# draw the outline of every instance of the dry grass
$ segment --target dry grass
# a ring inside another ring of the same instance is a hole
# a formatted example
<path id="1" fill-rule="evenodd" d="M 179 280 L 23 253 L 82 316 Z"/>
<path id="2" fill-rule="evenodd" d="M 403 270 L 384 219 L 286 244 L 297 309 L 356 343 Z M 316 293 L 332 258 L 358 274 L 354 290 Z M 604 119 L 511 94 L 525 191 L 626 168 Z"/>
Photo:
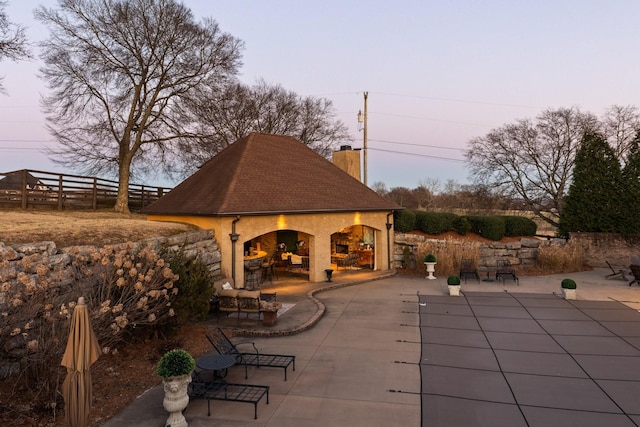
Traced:
<path id="1" fill-rule="evenodd" d="M 457 275 L 460 269 L 460 259 L 472 259 L 478 264 L 480 243 L 476 241 L 461 241 L 454 238 L 445 238 L 444 240 L 432 241 L 428 241 L 420 245 L 417 250 L 417 264 L 420 273 L 426 272 L 426 267 L 422 261 L 425 254 L 432 253 L 436 256 L 438 272 L 443 275 Z"/>
<path id="2" fill-rule="evenodd" d="M 38 211 L 0 210 L 0 241 L 8 245 L 45 241 L 54 241 L 57 247 L 61 248 L 77 245 L 101 245 L 122 243 L 128 241 L 138 241 L 151 237 L 172 235 L 194 230 L 194 226 L 176 223 L 147 221 L 145 216 L 140 214 L 124 215 L 109 211 Z"/>
<path id="3" fill-rule="evenodd" d="M 547 274 L 566 273 L 580 271 L 584 270 L 584 255 L 582 247 L 574 240 L 570 240 L 567 244 L 561 246 L 557 245 L 541 246 L 539 249 L 537 262 L 539 267 Z"/>

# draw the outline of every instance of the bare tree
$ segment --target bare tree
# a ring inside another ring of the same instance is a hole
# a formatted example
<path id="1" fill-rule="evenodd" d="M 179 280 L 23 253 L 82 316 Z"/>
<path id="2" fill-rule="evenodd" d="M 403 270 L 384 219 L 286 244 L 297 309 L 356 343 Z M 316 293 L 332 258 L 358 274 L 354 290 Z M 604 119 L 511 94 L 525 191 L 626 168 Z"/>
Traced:
<path id="1" fill-rule="evenodd" d="M 635 106 L 619 106 L 615 105 L 606 110 L 602 122 L 602 131 L 609 144 L 614 150 L 616 157 L 623 162 L 625 162 L 633 140 L 640 129 L 640 114 Z"/>
<path id="2" fill-rule="evenodd" d="M 378 194 L 383 197 L 387 197 L 386 196 L 389 191 L 385 183 L 381 181 L 377 181 L 372 184 L 370 188 Z"/>
<path id="3" fill-rule="evenodd" d="M 32 58 L 29 51 L 24 27 L 20 25 L 15 24 L 10 21 L 5 11 L 8 2 L 0 0 L 0 61 L 6 58 L 15 61 Z M 0 77 L 0 93 L 6 93 L 5 89 L 2 83 L 2 77 Z"/>
<path id="4" fill-rule="evenodd" d="M 539 217 L 556 227 L 563 208 L 563 199 L 568 188 L 577 149 L 584 131 L 597 128 L 598 120 L 591 114 L 581 112 L 578 108 L 562 109 L 544 111 L 535 122 L 528 120 L 520 120 L 513 124 L 508 124 L 470 141 L 466 157 L 470 165 L 472 177 L 476 183 L 487 185 L 513 199 L 522 199 L 527 207 Z"/>
<path id="5" fill-rule="evenodd" d="M 261 80 L 251 87 L 236 81 L 222 88 L 212 87 L 200 93 L 197 99 L 187 102 L 187 110 L 198 119 L 200 133 L 207 136 L 201 139 L 199 150 L 190 152 L 197 162 L 204 162 L 235 141 L 253 132 L 288 135 L 296 138 L 323 156 L 328 157 L 337 145 L 351 140 L 346 126 L 341 122 L 336 120 L 332 102 L 326 99 L 309 97 L 302 97 L 291 91 L 287 91 L 281 85 L 271 85 Z"/>
<path id="6" fill-rule="evenodd" d="M 41 71 L 52 93 L 43 100 L 51 133 L 62 147 L 50 153 L 58 163 L 76 168 L 81 167 L 86 173 L 117 172 L 119 185 L 115 208 L 116 212 L 128 212 L 128 186 L 132 173 L 155 171 L 160 167 L 170 170 L 172 154 L 180 141 L 184 145 L 198 135 L 191 128 L 194 121 L 187 120 L 178 108 L 180 103 L 206 88 L 215 87 L 235 75 L 240 64 L 242 41 L 220 31 L 216 22 L 211 19 L 196 23 L 190 10 L 176 0 L 59 0 L 58 9 L 39 7 L 35 17 L 49 27 L 50 38 L 42 44 L 44 66 Z"/>

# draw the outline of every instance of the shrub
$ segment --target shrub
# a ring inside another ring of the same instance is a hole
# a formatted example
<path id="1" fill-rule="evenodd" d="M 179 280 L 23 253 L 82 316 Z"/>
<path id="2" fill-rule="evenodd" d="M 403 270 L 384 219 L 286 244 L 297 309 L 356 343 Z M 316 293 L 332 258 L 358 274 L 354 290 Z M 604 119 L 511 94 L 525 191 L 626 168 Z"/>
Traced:
<path id="1" fill-rule="evenodd" d="M 450 285 L 455 286 L 460 285 L 460 279 L 459 277 L 455 275 L 452 275 L 447 278 L 447 284 Z"/>
<path id="2" fill-rule="evenodd" d="M 537 231 L 537 227 L 536 223 L 532 220 L 528 218 L 520 216 L 503 216 L 505 223 L 505 235 L 510 236 L 531 236 L 535 235 Z"/>
<path id="3" fill-rule="evenodd" d="M 71 249 L 69 253 L 73 263 L 64 277 L 56 270 L 34 261 L 36 258 L 26 257 L 21 260 L 24 272 L 17 273 L 10 271 L 3 276 L 2 292 L 4 300 L 12 303 L 3 305 L 0 320 L 0 348 L 20 350 L 12 352 L 11 359 L 25 368 L 16 379 L 16 390 L 21 390 L 22 399 L 51 409 L 60 399 L 59 389 L 61 380 L 64 376 L 60 363 L 68 338 L 70 321 L 78 296 L 85 296 L 93 329 L 104 353 L 114 353 L 122 342 L 152 333 L 172 320 L 174 313 L 172 305 L 179 290 L 174 284 L 177 278 L 162 258 L 152 249 L 129 243 L 125 245 Z"/>
<path id="4" fill-rule="evenodd" d="M 213 293 L 213 277 L 207 266 L 199 257 L 193 258 L 187 257 L 182 247 L 180 250 L 167 252 L 166 256 L 169 260 L 171 270 L 179 277 L 175 284 L 180 290 L 176 298 L 175 307 L 176 317 L 180 320 L 193 319 L 197 321 L 205 321 L 210 308 L 210 300 Z"/>
<path id="5" fill-rule="evenodd" d="M 425 255 L 422 262 L 433 263 L 437 262 L 437 259 L 435 255 L 431 253 L 429 253 Z"/>
<path id="6" fill-rule="evenodd" d="M 503 218 L 499 216 L 471 216 L 468 217 L 471 224 L 471 231 L 472 231 L 488 239 L 495 241 L 501 240 L 505 234 L 505 222 Z"/>
<path id="7" fill-rule="evenodd" d="M 567 278 L 565 278 L 561 283 L 561 287 L 565 289 L 576 289 L 576 284 L 574 280 Z"/>
<path id="8" fill-rule="evenodd" d="M 471 224 L 468 219 L 468 218 L 463 216 L 461 217 L 457 217 L 454 222 L 453 225 L 454 230 L 456 230 L 460 235 L 464 235 L 468 234 L 471 230 Z"/>
<path id="9" fill-rule="evenodd" d="M 195 360 L 188 352 L 182 349 L 175 349 L 169 351 L 163 355 L 156 368 L 156 372 L 160 377 L 165 378 L 184 375 L 191 373 L 195 367 Z"/>
<path id="10" fill-rule="evenodd" d="M 437 235 L 454 229 L 454 222 L 457 217 L 457 215 L 450 213 L 416 211 L 416 228 L 428 234 L 432 234 Z"/>
<path id="11" fill-rule="evenodd" d="M 408 232 L 416 229 L 416 216 L 414 212 L 410 210 L 402 210 L 394 211 L 394 230 L 401 232 Z"/>

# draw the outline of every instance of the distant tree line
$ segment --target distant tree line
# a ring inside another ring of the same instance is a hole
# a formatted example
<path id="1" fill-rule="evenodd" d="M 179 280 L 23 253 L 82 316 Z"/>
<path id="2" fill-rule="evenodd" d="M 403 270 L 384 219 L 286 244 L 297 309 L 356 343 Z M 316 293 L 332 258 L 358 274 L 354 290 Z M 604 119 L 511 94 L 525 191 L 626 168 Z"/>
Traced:
<path id="1" fill-rule="evenodd" d="M 565 198 L 574 179 L 577 154 L 584 142 L 596 135 L 612 149 L 606 154 L 623 166 L 628 162 L 634 139 L 640 129 L 640 114 L 635 106 L 611 106 L 601 118 L 577 108 L 548 109 L 534 119 L 522 119 L 493 130 L 483 136 L 472 139 L 469 143 L 466 158 L 470 168 L 473 183 L 488 186 L 493 194 L 501 194 L 509 199 L 520 201 L 540 218 L 557 228 L 565 208 Z M 612 193 L 615 188 L 608 188 Z"/>
<path id="2" fill-rule="evenodd" d="M 421 182 L 416 188 L 398 187 L 393 187 L 389 189 L 381 182 L 372 183 L 372 189 L 382 196 L 408 209 L 423 210 L 463 210 L 469 212 L 479 212 L 509 210 L 521 210 L 526 209 L 525 204 L 498 192 L 488 186 L 480 184 L 460 184 L 449 179 L 443 187 L 437 180 L 430 180 L 426 182 Z"/>

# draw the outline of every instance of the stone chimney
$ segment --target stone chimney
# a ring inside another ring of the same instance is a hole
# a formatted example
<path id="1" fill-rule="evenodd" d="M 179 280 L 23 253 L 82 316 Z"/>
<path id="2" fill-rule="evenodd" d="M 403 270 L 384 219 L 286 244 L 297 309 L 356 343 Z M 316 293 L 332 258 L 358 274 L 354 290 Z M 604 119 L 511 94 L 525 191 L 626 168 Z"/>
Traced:
<path id="1" fill-rule="evenodd" d="M 334 151 L 332 154 L 332 160 L 334 164 L 358 180 L 362 182 L 361 176 L 360 159 L 360 149 L 355 150 L 354 151 L 350 145 L 341 145 L 339 151 Z"/>

